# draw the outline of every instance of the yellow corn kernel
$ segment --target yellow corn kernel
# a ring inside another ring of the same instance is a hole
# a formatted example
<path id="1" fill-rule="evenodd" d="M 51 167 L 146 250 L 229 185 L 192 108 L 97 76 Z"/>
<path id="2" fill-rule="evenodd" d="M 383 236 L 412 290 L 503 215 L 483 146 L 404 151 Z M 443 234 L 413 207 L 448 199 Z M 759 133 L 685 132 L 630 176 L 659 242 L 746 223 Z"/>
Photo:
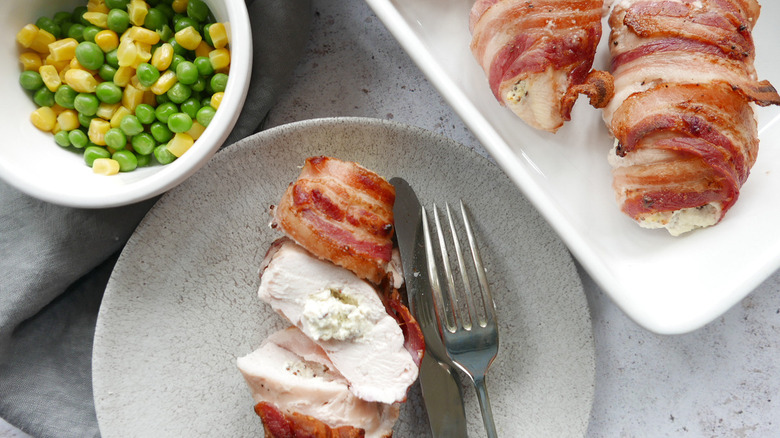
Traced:
<path id="1" fill-rule="evenodd" d="M 43 29 L 39 29 L 37 33 L 31 43 L 29 47 L 35 51 L 42 54 L 49 54 L 49 49 L 48 45 L 56 41 L 55 36 Z"/>
<path id="2" fill-rule="evenodd" d="M 193 120 L 193 124 L 190 130 L 186 131 L 187 134 L 191 136 L 194 140 L 197 140 L 202 135 L 206 128 L 198 122 Z"/>
<path id="3" fill-rule="evenodd" d="M 22 65 L 24 71 L 37 71 L 43 63 L 40 56 L 37 52 L 27 51 L 20 54 L 19 60 Z"/>
<path id="4" fill-rule="evenodd" d="M 212 24 L 209 28 L 209 35 L 215 48 L 220 49 L 226 47 L 228 43 L 228 37 L 225 25 L 219 22 Z"/>
<path id="5" fill-rule="evenodd" d="M 47 65 L 54 66 L 57 71 L 60 72 L 64 69 L 69 66 L 70 62 L 70 61 L 66 60 L 62 61 L 54 61 L 50 53 L 43 61 L 43 65 Z"/>
<path id="6" fill-rule="evenodd" d="M 143 98 L 142 103 L 150 105 L 154 107 L 158 106 L 157 105 L 156 95 L 150 90 L 145 90 L 143 96 Z"/>
<path id="7" fill-rule="evenodd" d="M 132 77 L 130 81 L 130 85 L 141 91 L 145 91 L 149 90 L 149 87 L 142 84 L 138 78 L 137 74 Z"/>
<path id="8" fill-rule="evenodd" d="M 108 121 L 110 121 L 114 114 L 118 109 L 121 105 L 118 103 L 113 104 L 109 104 L 104 102 L 101 102 L 96 113 L 96 116 Z"/>
<path id="9" fill-rule="evenodd" d="M 174 52 L 172 45 L 168 43 L 164 43 L 155 50 L 151 60 L 151 64 L 160 71 L 166 71 L 170 65 L 173 58 Z"/>
<path id="10" fill-rule="evenodd" d="M 76 48 L 78 45 L 78 41 L 73 38 L 67 38 L 55 41 L 48 46 L 50 55 L 54 61 L 68 61 L 74 57 Z"/>
<path id="11" fill-rule="evenodd" d="M 37 35 L 39 31 L 39 29 L 36 25 L 32 24 L 27 24 L 18 32 L 16 36 L 16 40 L 25 48 L 29 48 Z"/>
<path id="12" fill-rule="evenodd" d="M 61 84 L 61 79 L 57 70 L 55 66 L 51 65 L 43 65 L 39 70 L 39 72 L 43 81 L 46 86 L 50 91 L 54 92 L 58 89 Z"/>
<path id="13" fill-rule="evenodd" d="M 89 0 L 87 6 L 87 12 L 97 12 L 108 13 L 110 9 L 106 4 L 104 0 Z"/>
<path id="14" fill-rule="evenodd" d="M 93 168 L 93 173 L 107 176 L 114 175 L 118 173 L 120 168 L 119 162 L 113 159 L 109 158 L 98 158 L 93 161 L 92 170 Z"/>
<path id="15" fill-rule="evenodd" d="M 180 13 L 185 13 L 188 5 L 189 0 L 174 0 L 171 5 L 172 8 L 175 12 Z"/>
<path id="16" fill-rule="evenodd" d="M 210 102 L 210 104 L 214 109 L 218 109 L 224 96 L 224 92 L 217 92 L 212 95 Z"/>
<path id="17" fill-rule="evenodd" d="M 44 106 L 39 108 L 32 112 L 30 119 L 34 126 L 42 131 L 49 132 L 55 127 L 56 121 L 56 115 L 51 107 Z"/>
<path id="18" fill-rule="evenodd" d="M 131 39 L 127 38 L 122 38 L 117 49 L 117 57 L 118 63 L 120 67 L 125 66 L 130 66 L 134 64 L 136 60 L 138 51 L 135 43 Z"/>
<path id="19" fill-rule="evenodd" d="M 130 82 L 131 78 L 135 75 L 135 68 L 131 66 L 120 66 L 117 70 L 114 76 L 113 81 L 117 86 L 123 87 L 127 86 Z"/>
<path id="20" fill-rule="evenodd" d="M 130 21 L 133 25 L 138 26 L 143 26 L 146 16 L 148 12 L 148 6 L 145 1 L 141 0 L 131 0 L 128 6 L 127 10 L 130 17 Z"/>
<path id="21" fill-rule="evenodd" d="M 181 157 L 194 143 L 193 138 L 189 134 L 185 133 L 176 133 L 170 141 L 167 146 L 167 150 L 177 157 Z"/>
<path id="22" fill-rule="evenodd" d="M 86 12 L 83 14 L 83 18 L 88 21 L 92 24 L 102 29 L 107 29 L 107 13 L 99 12 Z"/>
<path id="23" fill-rule="evenodd" d="M 111 127 L 110 123 L 100 118 L 93 118 L 90 122 L 88 130 L 88 139 L 97 145 L 106 146 L 105 135 Z"/>
<path id="24" fill-rule="evenodd" d="M 132 26 L 123 36 L 131 38 L 133 41 L 140 42 L 150 45 L 157 44 L 160 40 L 160 36 L 157 32 L 138 26 Z"/>
<path id="25" fill-rule="evenodd" d="M 177 81 L 176 73 L 171 70 L 166 70 L 149 89 L 157 95 L 161 95 L 167 92 Z"/>
<path id="26" fill-rule="evenodd" d="M 117 34 L 111 30 L 107 29 L 99 32 L 95 35 L 95 43 L 106 53 L 118 48 L 119 42 L 119 38 Z"/>
<path id="27" fill-rule="evenodd" d="M 230 53 L 228 49 L 221 48 L 223 49 L 215 49 L 209 53 L 209 58 L 213 68 L 217 70 L 230 66 Z"/>
<path id="28" fill-rule="evenodd" d="M 195 51 L 195 56 L 198 57 L 208 57 L 208 55 L 214 48 L 209 45 L 205 40 L 202 40 L 196 48 Z"/>
<path id="29" fill-rule="evenodd" d="M 80 125 L 77 112 L 72 109 L 64 109 L 57 117 L 57 122 L 60 128 L 67 131 L 70 131 L 78 128 Z"/>
<path id="30" fill-rule="evenodd" d="M 195 50 L 203 39 L 196 29 L 192 26 L 189 26 L 176 32 L 174 36 L 177 43 L 183 47 L 188 50 Z"/>
<path id="31" fill-rule="evenodd" d="M 71 68 L 64 74 L 63 82 L 70 86 L 79 93 L 93 93 L 97 86 L 98 82 L 91 73 L 85 70 Z"/>
<path id="32" fill-rule="evenodd" d="M 140 90 L 132 85 L 133 84 L 128 84 L 125 88 L 123 92 L 122 101 L 122 105 L 128 109 L 132 112 L 134 112 L 136 107 L 143 101 L 143 90 Z"/>
<path id="33" fill-rule="evenodd" d="M 132 114 L 132 112 L 123 106 L 120 106 L 115 112 L 111 118 L 110 123 L 111 127 L 115 128 L 119 128 L 122 120 L 125 116 Z"/>
<path id="34" fill-rule="evenodd" d="M 136 59 L 134 62 L 134 67 L 136 67 L 140 64 L 146 62 L 150 60 L 152 56 L 151 51 L 151 46 L 148 44 L 140 42 L 136 42 Z"/>

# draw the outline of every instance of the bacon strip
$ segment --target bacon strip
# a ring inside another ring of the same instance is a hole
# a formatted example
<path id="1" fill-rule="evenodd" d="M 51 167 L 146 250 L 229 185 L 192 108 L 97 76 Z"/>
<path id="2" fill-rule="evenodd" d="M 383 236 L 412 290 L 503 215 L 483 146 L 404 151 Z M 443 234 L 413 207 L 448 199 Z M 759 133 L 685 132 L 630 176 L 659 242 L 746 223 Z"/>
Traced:
<path id="1" fill-rule="evenodd" d="M 273 405 L 266 402 L 260 402 L 254 406 L 255 413 L 260 416 L 262 420 L 267 438 L 363 438 L 365 434 L 364 430 L 348 426 L 332 428 L 315 418 L 295 413 L 289 415 L 282 412 Z"/>
<path id="2" fill-rule="evenodd" d="M 612 70 L 615 80 L 615 96 L 604 110 L 604 119 L 617 142 L 610 162 L 613 167 L 613 185 L 622 211 L 644 226 L 666 228 L 675 235 L 697 227 L 716 224 L 738 199 L 740 189 L 747 179 L 758 154 L 757 126 L 751 102 L 761 105 L 780 105 L 780 94 L 766 81 L 758 81 L 754 66 L 755 50 L 751 32 L 761 9 L 756 0 L 634 0 L 619 2 L 610 14 Z M 689 224 L 674 230 L 670 224 L 675 214 L 707 207 L 713 216 L 709 222 Z"/>
<path id="3" fill-rule="evenodd" d="M 275 222 L 286 234 L 317 257 L 327 260 L 352 271 L 360 277 L 378 285 L 387 274 L 387 267 L 392 255 L 393 215 L 392 210 L 395 197 L 394 187 L 378 175 L 357 164 L 327 157 L 312 157 L 307 159 L 297 180 L 289 186 L 275 211 Z"/>
<path id="4" fill-rule="evenodd" d="M 535 128 L 554 132 L 570 119 L 571 110 L 579 94 L 589 95 L 591 105 L 601 109 L 611 98 L 613 93 L 612 78 L 608 73 L 591 71 L 596 48 L 601 37 L 601 11 L 604 0 L 477 0 L 470 12 L 471 51 L 487 75 L 490 87 L 497 100 L 508 107 L 527 123 Z"/>

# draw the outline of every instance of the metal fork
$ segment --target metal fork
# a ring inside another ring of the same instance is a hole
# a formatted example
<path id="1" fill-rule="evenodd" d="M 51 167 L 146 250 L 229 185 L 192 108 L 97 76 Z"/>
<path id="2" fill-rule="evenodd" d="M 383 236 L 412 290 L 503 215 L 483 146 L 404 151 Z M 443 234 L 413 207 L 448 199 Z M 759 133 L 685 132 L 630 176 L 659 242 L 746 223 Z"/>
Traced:
<path id="1" fill-rule="evenodd" d="M 463 224 L 468 241 L 473 266 L 479 285 L 479 291 L 475 292 L 471 285 L 468 271 L 449 205 L 445 204 L 451 237 L 451 245 L 455 251 L 462 284 L 462 289 L 456 289 L 448 248 L 439 216 L 437 205 L 433 205 L 434 218 L 440 251 L 440 260 L 443 267 L 447 285 L 447 300 L 443 294 L 426 211 L 422 209 L 423 225 L 429 277 L 434 297 L 434 309 L 440 335 L 450 358 L 461 370 L 469 376 L 475 386 L 487 435 L 492 438 L 497 436 L 486 385 L 486 374 L 498 351 L 499 339 L 494 302 L 488 284 L 485 271 L 465 207 L 461 200 L 460 207 Z M 478 293 L 480 307 L 475 306 L 475 297 Z"/>

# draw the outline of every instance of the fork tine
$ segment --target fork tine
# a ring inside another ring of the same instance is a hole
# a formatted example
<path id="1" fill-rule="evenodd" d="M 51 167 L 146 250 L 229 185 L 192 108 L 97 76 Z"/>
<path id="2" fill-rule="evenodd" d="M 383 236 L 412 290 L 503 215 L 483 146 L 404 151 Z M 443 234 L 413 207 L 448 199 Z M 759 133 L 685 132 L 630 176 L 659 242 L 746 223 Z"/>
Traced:
<path id="1" fill-rule="evenodd" d="M 485 327 L 488 323 L 487 318 L 495 323 L 496 317 L 495 304 L 487 280 L 484 266 L 481 258 L 467 213 L 464 205 L 461 199 L 460 206 L 461 212 L 473 260 L 476 270 L 481 292 L 482 303 L 485 310 L 485 319 L 480 318 L 479 323 L 480 327 Z"/>
<path id="2" fill-rule="evenodd" d="M 452 216 L 451 209 L 447 202 L 446 209 L 453 244 L 456 254 L 464 290 L 463 293 L 466 301 L 465 312 L 463 306 L 459 306 L 460 320 L 461 326 L 466 330 L 471 330 L 474 319 L 474 313 L 478 312 L 474 306 L 473 295 L 471 289 L 471 285 L 463 254 Z M 454 281 L 450 278 L 450 285 L 453 293 L 458 293 L 454 286 Z"/>
<path id="3" fill-rule="evenodd" d="M 433 308 L 437 324 L 440 330 L 443 326 L 444 319 L 441 314 L 444 308 L 443 298 L 441 288 L 436 261 L 433 250 L 432 241 L 428 222 L 427 213 L 424 207 L 421 208 L 422 212 L 423 231 L 427 264 L 429 280 L 433 295 Z"/>
<path id="4" fill-rule="evenodd" d="M 452 273 L 452 269 L 449 260 L 449 255 L 438 211 L 438 207 L 434 203 L 433 207 L 434 213 L 434 220 L 440 248 L 441 257 L 445 273 L 445 277 L 447 281 L 447 293 L 449 308 L 445 315 L 446 329 L 454 333 L 457 329 L 457 319 L 456 314 L 457 302 L 457 298 L 454 292 L 455 288 L 454 279 Z M 443 298 L 442 293 L 442 304 L 445 304 Z"/>

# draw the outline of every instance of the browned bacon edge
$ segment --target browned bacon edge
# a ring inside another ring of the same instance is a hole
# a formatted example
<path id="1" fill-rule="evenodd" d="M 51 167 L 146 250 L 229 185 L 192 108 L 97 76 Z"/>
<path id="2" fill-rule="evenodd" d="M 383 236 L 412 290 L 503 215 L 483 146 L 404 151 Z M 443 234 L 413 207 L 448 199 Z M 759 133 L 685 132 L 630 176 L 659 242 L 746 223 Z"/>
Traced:
<path id="1" fill-rule="evenodd" d="M 406 349 L 410 354 L 419 369 L 422 359 L 425 353 L 425 342 L 423 334 L 419 324 L 413 316 L 407 306 L 404 304 L 401 292 L 388 284 L 392 283 L 387 279 L 379 286 L 382 291 L 380 294 L 387 313 L 392 316 L 396 320 L 404 335 L 404 345 Z"/>
<path id="2" fill-rule="evenodd" d="M 362 438 L 366 435 L 364 430 L 350 426 L 344 426 L 333 428 L 315 418 L 297 413 L 285 414 L 274 405 L 266 402 L 259 402 L 254 407 L 254 411 L 260 416 L 264 426 L 266 438 Z"/>

